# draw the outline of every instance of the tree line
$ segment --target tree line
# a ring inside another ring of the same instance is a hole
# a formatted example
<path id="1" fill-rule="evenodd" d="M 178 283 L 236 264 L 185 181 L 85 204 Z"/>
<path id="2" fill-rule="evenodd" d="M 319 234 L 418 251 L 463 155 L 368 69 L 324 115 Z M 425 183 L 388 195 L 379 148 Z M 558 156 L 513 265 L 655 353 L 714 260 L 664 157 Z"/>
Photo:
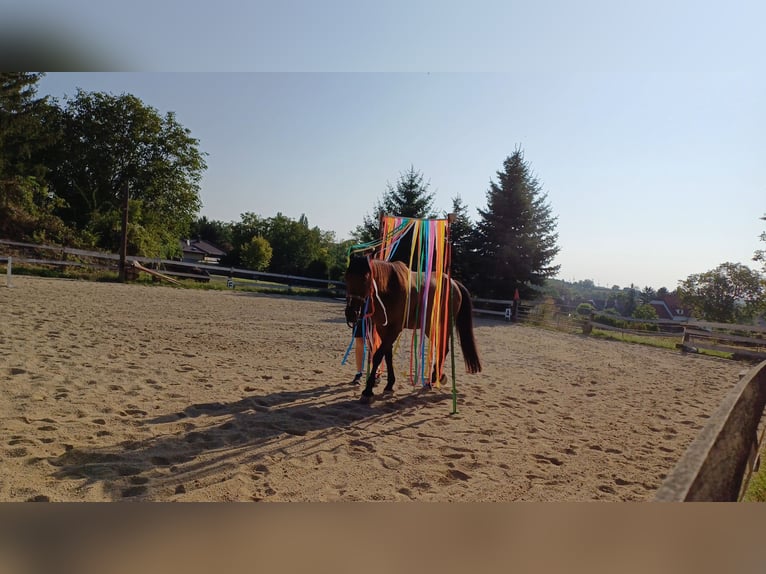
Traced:
<path id="1" fill-rule="evenodd" d="M 199 141 L 169 112 L 163 115 L 133 95 L 78 91 L 72 96 L 58 99 L 36 95 L 41 73 L 15 72 L 0 74 L 0 236 L 46 243 L 118 251 L 120 243 L 123 188 L 129 188 L 127 254 L 171 259 L 181 255 L 179 240 L 186 237 L 208 239 L 228 253 L 223 263 L 272 272 L 340 279 L 345 269 L 349 244 L 377 237 L 380 213 L 421 218 L 445 216 L 434 208 L 434 194 L 421 173 L 411 166 L 393 185 L 389 183 L 369 214 L 365 215 L 349 241 L 338 241 L 333 233 L 310 226 L 305 214 L 296 221 L 280 213 L 268 218 L 250 211 L 241 215 L 239 221 L 223 222 L 200 217 L 200 182 L 207 163 Z M 458 217 L 452 229 L 454 275 L 464 280 L 479 295 L 510 299 L 517 287 L 529 296 L 559 269 L 551 263 L 557 252 L 556 219 L 538 182 L 518 148 L 505 162 L 487 191 L 487 207 L 478 210 L 479 218 L 473 223 L 460 196 L 454 198 L 451 210 Z"/>
<path id="2" fill-rule="evenodd" d="M 534 298 L 544 285 L 559 269 L 550 263 L 558 251 L 555 218 L 538 181 L 533 176 L 521 150 L 517 149 L 507 158 L 487 192 L 487 208 L 478 210 L 479 221 L 471 221 L 467 207 L 459 195 L 453 198 L 450 211 L 440 211 L 435 208 L 435 195 L 424 175 L 413 166 L 401 173 L 395 183 L 387 183 L 382 194 L 352 233 L 352 240 L 334 243 L 334 235 L 309 226 L 305 214 L 296 222 L 280 214 L 266 219 L 253 213 L 241 214 L 241 221 L 227 223 L 200 218 L 192 226 L 192 235 L 222 246 L 228 253 L 224 264 L 243 264 L 249 268 L 284 273 L 301 273 L 310 277 L 342 278 L 350 245 L 373 242 L 380 238 L 380 217 L 384 214 L 415 218 L 439 218 L 453 212 L 455 220 L 451 227 L 452 275 L 461 280 L 477 295 L 511 300 L 517 288 L 523 298 Z M 398 253 L 409 254 L 409 248 L 399 246 Z"/>
<path id="3" fill-rule="evenodd" d="M 172 112 L 162 114 L 133 95 L 78 91 L 73 96 L 58 99 L 36 95 L 41 73 L 0 72 L 0 236 L 38 242 L 115 251 L 119 250 L 123 186 L 130 188 L 128 240 L 128 254 L 171 259 L 180 256 L 179 238 L 206 238 L 228 252 L 225 264 L 272 272 L 333 279 L 342 277 L 350 244 L 378 239 L 380 214 L 420 218 L 443 217 L 450 212 L 457 216 L 452 228 L 452 274 L 463 281 L 476 296 L 510 300 L 518 288 L 522 299 L 532 299 L 550 292 L 549 280 L 557 275 L 560 266 L 552 264 L 559 251 L 556 217 L 541 185 L 519 147 L 508 156 L 488 184 L 485 206 L 476 209 L 475 219 L 459 195 L 452 198 L 450 208 L 442 211 L 435 206 L 435 195 L 424 175 L 412 166 L 386 187 L 347 241 L 338 241 L 333 233 L 310 225 L 305 214 L 296 220 L 279 213 L 268 218 L 250 211 L 241 215 L 239 221 L 221 222 L 201 217 L 200 180 L 206 168 L 206 152 Z M 766 296 L 762 274 L 744 265 L 728 262 L 680 281 L 674 293 L 701 318 L 717 321 L 747 321 L 763 312 Z M 754 260 L 766 264 L 766 250 L 755 251 Z M 633 306 L 629 291 L 627 307 Z"/>
<path id="4" fill-rule="evenodd" d="M 130 188 L 128 253 L 162 257 L 177 254 L 179 238 L 187 231 L 200 209 L 199 184 L 206 165 L 199 143 L 178 121 L 172 112 L 162 115 L 134 96 L 77 91 L 75 95 L 61 100 L 36 97 L 36 85 L 42 73 L 1 73 L 0 78 L 0 233 L 5 236 L 26 237 L 34 241 L 117 250 L 119 245 L 123 185 Z"/>

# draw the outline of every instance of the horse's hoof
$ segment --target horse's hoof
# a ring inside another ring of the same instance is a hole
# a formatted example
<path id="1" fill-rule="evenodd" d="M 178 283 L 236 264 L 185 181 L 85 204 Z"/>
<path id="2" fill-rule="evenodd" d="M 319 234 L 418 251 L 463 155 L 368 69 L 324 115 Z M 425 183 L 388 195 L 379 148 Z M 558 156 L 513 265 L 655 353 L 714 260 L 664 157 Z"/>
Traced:
<path id="1" fill-rule="evenodd" d="M 384 396 L 388 396 L 393 395 L 394 392 L 393 389 L 386 388 L 382 391 L 382 395 Z"/>
<path id="2" fill-rule="evenodd" d="M 374 395 L 365 395 L 363 394 L 360 398 L 360 403 L 362 404 L 366 404 L 368 405 L 373 403 L 375 399 Z"/>

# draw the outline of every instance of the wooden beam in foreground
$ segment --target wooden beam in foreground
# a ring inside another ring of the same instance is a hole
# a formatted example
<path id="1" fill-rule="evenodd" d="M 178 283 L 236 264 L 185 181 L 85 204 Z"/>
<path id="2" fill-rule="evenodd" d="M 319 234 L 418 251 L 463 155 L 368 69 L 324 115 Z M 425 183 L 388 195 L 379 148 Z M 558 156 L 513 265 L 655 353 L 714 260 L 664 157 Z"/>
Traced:
<path id="1" fill-rule="evenodd" d="M 136 261 L 132 261 L 132 266 L 139 270 L 162 279 L 176 285 L 180 285 L 180 282 L 168 276 L 151 269 L 145 267 Z"/>
<path id="2" fill-rule="evenodd" d="M 759 425 L 766 405 L 766 361 L 749 371 L 729 393 L 719 408 L 690 446 L 656 493 L 655 501 L 666 502 L 701 501 L 738 501 L 746 484 L 746 480 L 756 463 L 760 446 L 758 434 Z"/>

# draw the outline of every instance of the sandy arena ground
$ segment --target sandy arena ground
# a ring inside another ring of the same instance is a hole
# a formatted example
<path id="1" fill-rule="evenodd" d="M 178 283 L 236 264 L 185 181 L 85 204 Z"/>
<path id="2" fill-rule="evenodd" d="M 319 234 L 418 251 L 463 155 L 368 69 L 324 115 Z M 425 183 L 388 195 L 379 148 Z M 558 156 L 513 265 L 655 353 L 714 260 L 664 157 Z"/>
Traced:
<path id="1" fill-rule="evenodd" d="M 453 415 L 449 388 L 421 392 L 407 381 L 409 358 L 402 349 L 396 357 L 397 381 L 395 397 L 366 406 L 358 403 L 360 388 L 349 385 L 354 368 L 340 363 L 352 336 L 339 301 L 47 279 L 16 276 L 11 289 L 0 288 L 0 501 L 48 500 L 53 501 L 374 501 L 648 501 L 746 366 L 739 363 L 481 319 L 475 320 L 476 334 L 484 372 L 467 376 L 458 350 L 458 414 Z"/>

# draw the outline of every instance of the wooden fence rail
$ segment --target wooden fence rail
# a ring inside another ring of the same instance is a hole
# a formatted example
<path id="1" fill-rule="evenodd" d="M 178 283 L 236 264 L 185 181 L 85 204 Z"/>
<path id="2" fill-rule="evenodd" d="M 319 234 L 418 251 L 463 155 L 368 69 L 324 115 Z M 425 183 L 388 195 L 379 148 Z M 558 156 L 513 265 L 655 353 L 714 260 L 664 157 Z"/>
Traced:
<path id="1" fill-rule="evenodd" d="M 731 391 L 665 480 L 654 497 L 658 502 L 706 501 L 737 501 L 741 499 L 747 486 L 751 473 L 757 469 L 763 436 L 759 429 L 766 404 L 766 360 L 749 371 Z"/>
<path id="2" fill-rule="evenodd" d="M 126 260 L 130 263 L 134 261 L 146 266 L 170 266 L 179 268 L 196 269 L 204 270 L 220 276 L 272 280 L 276 282 L 291 284 L 308 284 L 345 287 L 345 283 L 340 281 L 270 273 L 226 266 L 177 261 L 154 258 L 134 256 L 127 256 Z M 39 245 L 0 239 L 0 244 L 25 249 L 32 249 L 52 251 L 66 255 L 70 255 L 95 259 L 105 259 L 113 262 L 112 267 L 119 261 L 119 255 L 105 252 L 91 251 L 55 246 Z M 66 262 L 36 259 L 39 264 L 60 265 L 77 264 L 74 262 Z M 23 257 L 14 260 L 20 262 L 24 261 Z"/>
<path id="3" fill-rule="evenodd" d="M 135 262 L 174 277 L 195 278 L 198 270 L 213 275 L 236 279 L 246 279 L 258 281 L 268 281 L 284 284 L 288 290 L 290 285 L 309 285 L 324 286 L 341 291 L 345 291 L 345 282 L 290 275 L 286 275 L 218 265 L 176 261 L 134 256 L 126 256 L 127 263 Z M 56 266 L 85 267 L 116 270 L 119 259 L 117 254 L 56 246 L 41 245 L 0 239 L 0 246 L 4 245 L 21 249 L 51 251 L 61 255 L 60 260 L 16 257 L 14 262 Z M 514 300 L 502 300 L 473 298 L 475 314 L 484 314 L 511 321 Z M 518 310 L 518 320 L 524 320 L 530 309 L 529 305 L 521 303 Z M 102 265 L 81 263 L 73 260 L 78 257 L 107 261 Z M 246 285 L 232 281 L 233 286 Z M 183 268 L 188 269 L 191 273 L 184 273 Z M 72 259 L 66 258 L 73 255 Z"/>
<path id="4" fill-rule="evenodd" d="M 715 323 L 716 328 L 703 328 L 702 323 L 688 324 L 684 330 L 682 341 L 675 346 L 683 352 L 690 352 L 694 353 L 706 350 L 732 353 L 732 358 L 762 361 L 766 359 L 766 339 L 763 335 L 765 330 L 761 327 L 755 326 L 738 325 Z"/>

